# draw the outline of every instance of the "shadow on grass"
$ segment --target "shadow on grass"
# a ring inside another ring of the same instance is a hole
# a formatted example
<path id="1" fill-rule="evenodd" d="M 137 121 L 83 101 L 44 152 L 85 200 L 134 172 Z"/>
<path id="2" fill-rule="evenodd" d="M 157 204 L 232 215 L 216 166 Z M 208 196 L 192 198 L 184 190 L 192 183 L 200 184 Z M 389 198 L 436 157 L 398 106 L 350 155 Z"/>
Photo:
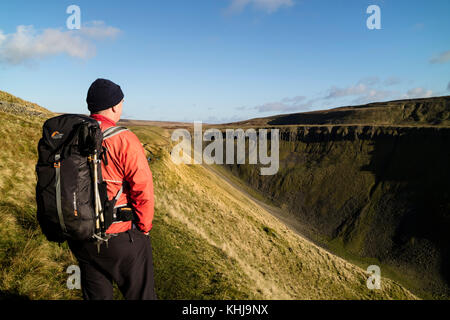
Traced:
<path id="1" fill-rule="evenodd" d="M 36 207 L 29 203 L 24 204 L 21 206 L 19 206 L 10 201 L 6 201 L 0 200 L 0 208 L 12 214 L 16 218 L 18 223 L 25 231 L 30 229 L 34 230 L 39 229 L 39 225 L 36 216 Z"/>

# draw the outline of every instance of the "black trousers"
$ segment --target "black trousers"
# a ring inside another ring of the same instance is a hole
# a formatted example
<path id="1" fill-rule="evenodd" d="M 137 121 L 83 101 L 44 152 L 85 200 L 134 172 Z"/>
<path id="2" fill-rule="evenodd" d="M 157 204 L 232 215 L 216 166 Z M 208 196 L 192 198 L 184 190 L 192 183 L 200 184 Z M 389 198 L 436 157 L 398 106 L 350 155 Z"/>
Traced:
<path id="1" fill-rule="evenodd" d="M 120 290 L 125 298 L 131 300 L 156 300 L 156 296 L 154 284 L 152 251 L 150 237 L 145 235 L 136 229 L 133 229 L 111 238 L 108 242 L 108 248 L 105 244 L 101 244 L 100 253 L 98 253 L 96 243 L 89 241 L 69 241 L 69 247 L 77 259 L 79 264 L 81 275 L 81 285 L 84 300 L 113 300 L 113 286 L 112 281 L 116 282 Z"/>

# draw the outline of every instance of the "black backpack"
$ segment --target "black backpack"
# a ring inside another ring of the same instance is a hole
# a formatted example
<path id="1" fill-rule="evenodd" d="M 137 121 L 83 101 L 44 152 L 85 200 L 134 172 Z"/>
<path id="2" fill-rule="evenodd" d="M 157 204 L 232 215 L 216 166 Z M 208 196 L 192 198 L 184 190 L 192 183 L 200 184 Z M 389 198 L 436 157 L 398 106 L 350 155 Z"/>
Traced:
<path id="1" fill-rule="evenodd" d="M 107 196 L 106 182 L 102 181 L 101 160 L 107 165 L 107 150 L 102 145 L 102 141 L 127 129 L 120 127 L 112 127 L 102 132 L 98 123 L 95 119 L 82 115 L 67 114 L 49 119 L 43 124 L 43 135 L 38 144 L 38 161 L 36 166 L 37 180 L 36 192 L 37 212 L 37 218 L 43 233 L 49 241 L 60 242 L 67 240 L 80 240 L 97 239 L 98 243 L 109 240 L 105 232 L 113 222 L 113 211 L 116 202 L 122 192 L 123 186 L 114 199 L 109 200 Z"/>

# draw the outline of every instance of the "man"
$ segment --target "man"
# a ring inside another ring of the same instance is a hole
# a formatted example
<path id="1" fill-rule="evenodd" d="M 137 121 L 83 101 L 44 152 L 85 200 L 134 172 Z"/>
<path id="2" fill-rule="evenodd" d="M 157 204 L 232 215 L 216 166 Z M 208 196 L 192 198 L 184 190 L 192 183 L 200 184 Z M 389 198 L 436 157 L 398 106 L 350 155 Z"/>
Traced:
<path id="1" fill-rule="evenodd" d="M 135 221 L 115 222 L 105 232 L 111 236 L 106 247 L 104 243 L 98 253 L 95 241 L 69 241 L 70 248 L 78 260 L 81 273 L 81 284 L 84 299 L 90 300 L 107 299 L 113 299 L 113 290 L 112 281 L 115 281 L 126 299 L 156 299 L 154 285 L 152 251 L 149 233 L 151 229 L 154 212 L 153 180 L 143 147 L 136 135 L 127 129 L 103 141 L 103 146 L 107 148 L 107 155 L 108 165 L 102 164 L 102 175 L 107 184 L 108 198 L 112 199 L 117 195 L 121 187 L 125 186 L 114 207 L 119 208 L 130 207 L 135 212 Z M 102 131 L 117 124 L 122 113 L 124 95 L 119 85 L 107 80 L 98 78 L 89 88 L 86 101 L 92 117 L 99 122 Z"/>

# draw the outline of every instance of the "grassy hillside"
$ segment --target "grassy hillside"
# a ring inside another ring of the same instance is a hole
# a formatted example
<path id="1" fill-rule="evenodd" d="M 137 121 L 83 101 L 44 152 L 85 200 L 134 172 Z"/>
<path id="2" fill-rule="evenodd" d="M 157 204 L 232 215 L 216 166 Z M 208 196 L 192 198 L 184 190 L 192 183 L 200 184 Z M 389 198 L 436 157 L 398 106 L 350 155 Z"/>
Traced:
<path id="1" fill-rule="evenodd" d="M 49 299 L 68 299 L 76 297 L 77 293 L 62 289 L 67 277 L 64 269 L 74 262 L 70 253 L 62 247 L 47 242 L 41 233 L 35 217 L 36 212 L 34 186 L 35 188 L 35 175 L 34 170 L 37 159 L 36 146 L 41 134 L 41 128 L 45 117 L 32 117 L 26 114 L 19 115 L 0 111 L 0 120 L 2 124 L 0 128 L 0 147 L 2 151 L 0 158 L 0 227 L 1 231 L 0 236 L 0 297 L 32 299 L 44 298 Z"/>
<path id="2" fill-rule="evenodd" d="M 9 113 L 20 114 L 29 118 L 32 117 L 47 117 L 52 115 L 53 113 L 42 107 L 34 103 L 26 101 L 13 95 L 6 92 L 0 90 L 0 111 Z"/>
<path id="3" fill-rule="evenodd" d="M 150 166 L 153 172 L 155 188 L 155 219 L 152 235 L 157 293 L 160 299 L 398 299 L 411 299 L 415 298 L 410 292 L 391 280 L 383 279 L 381 291 L 369 291 L 365 285 L 367 276 L 362 269 L 332 255 L 295 234 L 266 211 L 205 167 L 200 166 L 174 165 L 171 161 L 168 153 L 171 148 L 169 140 L 170 132 L 161 128 L 140 126 L 131 128 L 140 138 L 151 157 Z M 65 245 L 60 246 L 47 242 L 41 233 L 35 219 L 34 189 L 35 185 L 34 165 L 37 159 L 36 148 L 45 117 L 32 117 L 0 111 L 0 128 L 2 153 L 0 163 L 0 229 L 0 298 L 48 299 L 80 299 L 80 291 L 71 291 L 66 288 L 67 275 L 65 271 L 68 266 L 76 263 Z"/>

